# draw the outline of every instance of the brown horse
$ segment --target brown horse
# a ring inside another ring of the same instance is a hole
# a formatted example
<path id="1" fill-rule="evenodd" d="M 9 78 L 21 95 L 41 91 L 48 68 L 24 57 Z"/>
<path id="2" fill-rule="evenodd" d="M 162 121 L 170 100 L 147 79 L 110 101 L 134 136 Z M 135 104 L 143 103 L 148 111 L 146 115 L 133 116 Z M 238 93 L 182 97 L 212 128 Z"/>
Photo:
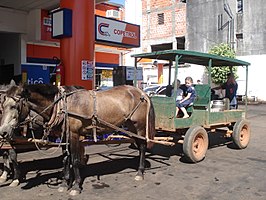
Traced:
<path id="1" fill-rule="evenodd" d="M 126 126 L 130 134 L 135 140 L 139 148 L 140 156 L 140 160 L 136 180 L 143 179 L 144 171 L 145 154 L 148 142 L 155 135 L 155 119 L 153 107 L 151 102 L 147 95 L 139 89 L 131 86 L 118 86 L 106 91 L 101 91 L 97 92 L 84 90 L 70 90 L 69 87 L 64 87 L 63 92 L 55 86 L 47 85 L 25 85 L 23 86 L 13 86 L 7 92 L 3 105 L 4 110 L 0 128 L 0 136 L 4 138 L 8 138 L 12 136 L 12 131 L 20 122 L 24 121 L 30 110 L 32 110 L 41 115 L 51 129 L 60 127 L 64 134 L 66 143 L 69 143 L 69 151 L 71 158 L 69 162 L 73 168 L 74 176 L 74 181 L 70 194 L 75 195 L 81 192 L 81 179 L 79 169 L 83 158 L 84 148 L 80 143 L 80 136 L 86 136 L 90 135 L 96 140 L 96 134 L 108 133 L 116 127 Z M 68 180 L 68 185 L 73 184 L 69 182 L 70 178 L 65 176 L 64 178 Z"/>

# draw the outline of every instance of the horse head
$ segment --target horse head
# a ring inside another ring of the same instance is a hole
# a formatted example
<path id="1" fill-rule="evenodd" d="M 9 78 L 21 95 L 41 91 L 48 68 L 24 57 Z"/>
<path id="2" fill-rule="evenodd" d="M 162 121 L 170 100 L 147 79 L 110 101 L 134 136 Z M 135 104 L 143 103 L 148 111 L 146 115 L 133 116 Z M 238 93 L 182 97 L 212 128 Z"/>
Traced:
<path id="1" fill-rule="evenodd" d="M 12 79 L 9 84 L 0 85 L 0 122 L 1 120 L 3 110 L 2 107 L 2 102 L 4 101 L 4 97 L 6 93 L 7 90 L 11 87 L 16 85 L 15 81 Z"/>
<path id="2" fill-rule="evenodd" d="M 24 90 L 23 86 L 11 86 L 5 93 L 5 94 L 2 98 L 1 104 L 2 110 L 2 117 L 0 127 L 0 137 L 3 138 L 12 138 L 13 132 L 16 127 L 18 127 L 19 123 L 24 120 L 28 116 L 29 110 L 30 112 L 29 107 L 27 101 L 29 94 L 27 90 Z"/>

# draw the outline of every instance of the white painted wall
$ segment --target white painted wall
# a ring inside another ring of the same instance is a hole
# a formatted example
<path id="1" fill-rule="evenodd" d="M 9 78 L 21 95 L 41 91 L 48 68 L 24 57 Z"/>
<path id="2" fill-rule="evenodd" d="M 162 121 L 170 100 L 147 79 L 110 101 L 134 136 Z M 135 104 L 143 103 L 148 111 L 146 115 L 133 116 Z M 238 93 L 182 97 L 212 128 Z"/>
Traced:
<path id="1" fill-rule="evenodd" d="M 20 54 L 21 59 L 21 63 L 26 63 L 27 51 L 27 36 L 26 34 L 22 34 L 20 35 L 21 49 L 21 56 Z"/>
<path id="2" fill-rule="evenodd" d="M 33 10 L 28 13 L 27 12 L 19 11 L 11 9 L 4 8 L 0 8 L 0 32 L 2 32 L 0 35 L 0 41 L 1 45 L 0 54 L 0 58 L 4 58 L 6 64 L 14 64 L 14 75 L 17 75 L 21 73 L 21 63 L 26 63 L 26 50 L 28 41 L 35 42 L 40 41 L 40 28 L 41 24 L 40 22 L 41 10 L 39 9 Z"/>
<path id="3" fill-rule="evenodd" d="M 266 73 L 266 69 L 265 64 L 266 56 L 265 54 L 263 55 L 257 55 L 245 56 L 237 57 L 237 58 L 248 62 L 252 64 L 248 67 L 248 75 L 249 73 L 248 80 L 248 91 L 247 89 L 248 96 L 253 96 L 257 97 L 258 100 L 261 100 L 266 101 L 265 83 L 266 77 L 265 78 Z M 238 74 L 239 78 L 238 79 L 238 83 L 240 82 L 239 86 L 241 87 L 241 82 L 245 82 L 246 78 L 245 77 L 245 68 L 238 68 Z"/>
<path id="4" fill-rule="evenodd" d="M 14 75 L 17 75 L 21 73 L 21 69 L 20 65 L 22 61 L 26 60 L 26 46 L 25 39 L 21 36 L 27 34 L 27 18 L 28 14 L 27 12 L 19 11 L 11 9 L 4 8 L 0 8 L 0 42 L 1 46 L 0 53 L 0 58 L 2 58 L 5 60 L 5 64 L 14 64 Z"/>
<path id="5" fill-rule="evenodd" d="M 129 23 L 136 24 L 141 26 L 142 25 L 142 4 L 141 0 L 125 0 L 125 21 Z M 128 53 L 123 54 L 124 58 L 125 66 L 134 66 L 134 58 L 131 57 L 132 53 L 133 54 L 141 53 L 141 48 L 131 48 Z M 141 27 L 140 28 L 140 38 L 141 36 Z"/>
<path id="6" fill-rule="evenodd" d="M 39 9 L 35 9 L 30 11 L 27 17 L 27 37 L 28 41 L 34 42 L 36 41 L 40 41 L 41 37 L 41 20 L 40 22 L 41 16 L 41 10 Z"/>
<path id="7" fill-rule="evenodd" d="M 26 33 L 27 17 L 27 13 L 25 12 L 13 10 L 12 9 L 0 8 L 0 31 L 2 32 L 21 33 Z"/>

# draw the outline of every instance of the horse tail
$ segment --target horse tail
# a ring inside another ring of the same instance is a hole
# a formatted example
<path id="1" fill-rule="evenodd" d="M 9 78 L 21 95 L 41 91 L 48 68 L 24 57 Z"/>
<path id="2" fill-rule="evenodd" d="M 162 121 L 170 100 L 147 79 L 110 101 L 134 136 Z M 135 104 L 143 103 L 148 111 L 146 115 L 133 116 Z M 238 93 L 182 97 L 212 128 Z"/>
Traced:
<path id="1" fill-rule="evenodd" d="M 151 148 L 153 145 L 153 143 L 149 141 L 152 140 L 153 140 L 156 132 L 155 127 L 155 114 L 153 105 L 150 98 L 146 95 L 147 106 L 146 119 L 146 134 L 147 144 L 147 148 Z"/>

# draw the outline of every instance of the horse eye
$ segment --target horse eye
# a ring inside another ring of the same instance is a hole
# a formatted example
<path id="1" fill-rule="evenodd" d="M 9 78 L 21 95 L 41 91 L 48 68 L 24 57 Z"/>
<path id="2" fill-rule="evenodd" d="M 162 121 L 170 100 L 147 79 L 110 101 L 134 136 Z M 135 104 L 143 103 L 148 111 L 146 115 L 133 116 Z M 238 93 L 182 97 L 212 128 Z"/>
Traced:
<path id="1" fill-rule="evenodd" d="M 10 105 L 10 109 L 16 109 L 18 107 L 16 105 L 12 105 L 11 107 Z"/>

